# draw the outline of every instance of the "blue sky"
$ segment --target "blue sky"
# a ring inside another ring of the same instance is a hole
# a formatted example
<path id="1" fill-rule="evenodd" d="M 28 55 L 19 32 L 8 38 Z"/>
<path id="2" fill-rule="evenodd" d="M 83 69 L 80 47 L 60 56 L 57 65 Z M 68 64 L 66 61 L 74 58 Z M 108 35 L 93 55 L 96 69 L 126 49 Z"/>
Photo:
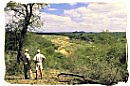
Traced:
<path id="1" fill-rule="evenodd" d="M 82 7 L 86 7 L 89 5 L 86 3 L 72 3 L 74 4 L 63 3 L 57 4 L 59 3 L 55 4 L 51 4 L 47 7 L 46 8 L 41 10 L 43 12 L 56 15 L 63 15 L 64 14 L 64 10 L 68 10 L 75 9 Z"/>

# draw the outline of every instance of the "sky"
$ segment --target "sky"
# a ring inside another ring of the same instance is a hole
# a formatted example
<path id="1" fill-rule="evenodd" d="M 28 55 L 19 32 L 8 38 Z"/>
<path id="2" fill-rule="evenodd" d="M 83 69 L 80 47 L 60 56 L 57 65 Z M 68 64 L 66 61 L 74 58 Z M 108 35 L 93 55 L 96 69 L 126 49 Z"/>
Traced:
<path id="1" fill-rule="evenodd" d="M 77 3 L 49 3 L 49 5 L 45 8 L 40 10 L 40 13 L 41 19 L 44 24 L 41 28 L 42 29 L 37 29 L 34 31 L 43 32 L 73 32 L 77 31 L 92 32 L 102 32 L 108 30 L 110 31 L 108 32 L 126 32 L 127 20 L 127 13 L 126 4 L 124 3 L 115 2 L 111 3 L 95 2 L 84 2 L 80 3 L 81 2 Z M 11 19 L 12 12 L 6 14 L 6 20 L 9 22 Z"/>
<path id="2" fill-rule="evenodd" d="M 65 3 L 60 3 L 62 4 L 51 4 L 47 7 L 46 8 L 41 10 L 41 12 L 43 12 L 56 15 L 61 16 L 65 15 L 64 14 L 64 10 L 67 10 L 76 9 L 80 7 L 85 7 L 89 4 L 85 3 L 73 3 L 69 4 Z"/>
<path id="3" fill-rule="evenodd" d="M 108 30 L 111 32 L 124 32 L 126 31 L 127 21 L 127 13 L 126 4 L 124 3 L 114 2 L 116 3 L 110 3 L 96 2 L 90 3 L 84 2 L 86 3 L 57 3 L 49 4 L 48 7 L 44 8 L 45 9 L 40 10 L 42 20 L 44 21 L 44 26 L 38 31 L 45 32 L 72 32 L 77 31 L 94 32 L 100 32 Z"/>

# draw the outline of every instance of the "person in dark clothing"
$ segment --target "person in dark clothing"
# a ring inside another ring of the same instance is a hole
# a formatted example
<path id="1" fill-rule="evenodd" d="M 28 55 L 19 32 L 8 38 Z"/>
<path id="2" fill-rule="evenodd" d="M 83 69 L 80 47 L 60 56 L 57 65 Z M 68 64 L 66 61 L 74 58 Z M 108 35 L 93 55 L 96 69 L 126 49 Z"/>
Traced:
<path id="1" fill-rule="evenodd" d="M 31 73 L 32 73 L 30 65 L 30 56 L 28 52 L 28 49 L 25 49 L 24 57 L 23 62 L 24 60 L 24 73 L 25 79 L 29 79 L 28 74 L 29 71 L 29 75 L 31 78 Z"/>

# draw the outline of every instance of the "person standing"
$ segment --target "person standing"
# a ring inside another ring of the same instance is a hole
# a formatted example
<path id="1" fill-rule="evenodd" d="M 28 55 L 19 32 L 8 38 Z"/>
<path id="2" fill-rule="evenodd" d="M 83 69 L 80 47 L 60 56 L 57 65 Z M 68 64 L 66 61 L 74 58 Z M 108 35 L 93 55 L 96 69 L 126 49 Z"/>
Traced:
<path id="1" fill-rule="evenodd" d="M 38 69 L 40 71 L 40 75 L 42 80 L 42 68 L 43 70 L 42 61 L 47 58 L 42 54 L 40 53 L 40 49 L 38 49 L 37 52 L 36 56 L 35 54 L 33 61 L 34 60 L 36 67 L 36 78 L 35 78 L 37 81 L 37 77 Z"/>
<path id="2" fill-rule="evenodd" d="M 25 49 L 25 53 L 24 53 L 24 76 L 25 76 L 25 79 L 29 79 L 29 77 L 28 77 L 28 70 L 30 75 L 31 75 L 32 71 L 31 71 L 31 67 L 30 67 L 30 56 L 28 52 L 30 51 L 28 49 Z M 31 76 L 30 77 L 31 77 Z"/>

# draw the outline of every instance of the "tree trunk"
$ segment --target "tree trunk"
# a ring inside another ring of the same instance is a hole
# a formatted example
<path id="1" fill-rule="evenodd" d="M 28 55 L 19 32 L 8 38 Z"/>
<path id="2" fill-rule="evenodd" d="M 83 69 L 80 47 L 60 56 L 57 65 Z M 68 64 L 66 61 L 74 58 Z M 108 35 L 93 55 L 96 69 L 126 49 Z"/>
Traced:
<path id="1" fill-rule="evenodd" d="M 18 49 L 17 53 L 18 51 L 17 58 L 17 62 L 20 63 L 20 59 L 22 50 L 22 47 L 24 42 L 24 38 L 27 31 L 27 26 L 25 26 L 21 33 L 21 35 L 19 39 L 19 44 Z"/>
<path id="2" fill-rule="evenodd" d="M 17 58 L 17 62 L 20 63 L 20 60 L 22 48 L 24 41 L 25 36 L 29 25 L 30 25 L 30 21 L 32 14 L 32 9 L 34 4 L 29 4 L 25 5 L 24 3 L 23 7 L 24 6 L 26 10 L 26 14 L 25 21 L 23 25 L 23 28 L 20 35 L 19 42 L 18 50 L 17 53 L 18 51 Z M 29 10 L 28 8 L 29 6 Z"/>

